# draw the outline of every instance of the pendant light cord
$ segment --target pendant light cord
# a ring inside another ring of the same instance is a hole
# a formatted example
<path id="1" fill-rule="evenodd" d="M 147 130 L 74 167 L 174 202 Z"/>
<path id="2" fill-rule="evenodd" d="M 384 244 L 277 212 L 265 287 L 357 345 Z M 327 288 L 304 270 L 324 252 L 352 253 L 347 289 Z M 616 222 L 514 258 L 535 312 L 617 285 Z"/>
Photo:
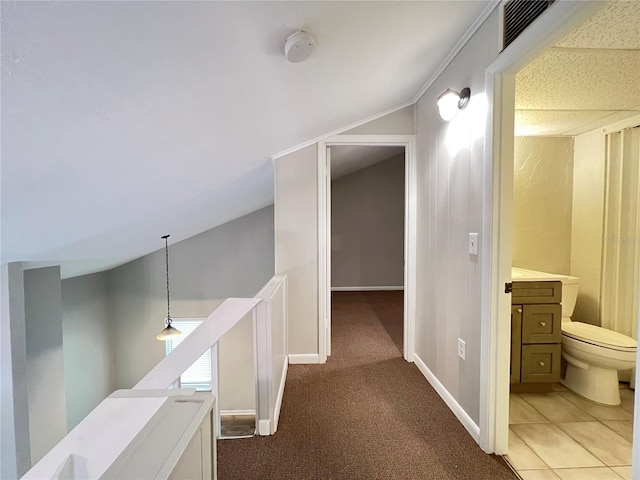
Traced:
<path id="1" fill-rule="evenodd" d="M 160 238 L 165 238 L 165 249 L 166 271 L 166 276 L 167 298 L 167 313 L 166 326 L 170 326 L 172 322 L 170 315 L 170 300 L 169 281 L 169 277 L 168 244 L 168 237 L 171 235 L 166 235 Z"/>

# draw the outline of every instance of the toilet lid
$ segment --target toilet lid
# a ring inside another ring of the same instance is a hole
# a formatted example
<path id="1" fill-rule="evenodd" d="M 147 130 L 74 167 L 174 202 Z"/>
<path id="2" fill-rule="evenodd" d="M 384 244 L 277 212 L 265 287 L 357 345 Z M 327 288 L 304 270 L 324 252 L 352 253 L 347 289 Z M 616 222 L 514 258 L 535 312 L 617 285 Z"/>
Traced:
<path id="1" fill-rule="evenodd" d="M 623 334 L 610 330 L 582 322 L 570 322 L 562 324 L 562 333 L 569 337 L 589 343 L 619 350 L 635 350 L 637 347 L 637 341 L 634 339 Z"/>

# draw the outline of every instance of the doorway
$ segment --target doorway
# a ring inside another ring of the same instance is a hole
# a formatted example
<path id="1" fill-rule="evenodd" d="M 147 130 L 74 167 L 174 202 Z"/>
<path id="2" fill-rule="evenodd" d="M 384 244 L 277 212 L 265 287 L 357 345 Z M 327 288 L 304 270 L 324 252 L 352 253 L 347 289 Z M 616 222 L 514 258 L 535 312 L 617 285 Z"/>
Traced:
<path id="1" fill-rule="evenodd" d="M 493 186 L 495 202 L 489 208 L 490 223 L 496 236 L 492 239 L 493 247 L 491 294 L 491 317 L 495 330 L 489 350 L 495 353 L 495 363 L 489 370 L 494 382 L 494 417 L 490 412 L 485 420 L 484 428 L 495 433 L 495 438 L 487 440 L 493 443 L 495 453 L 506 453 L 509 427 L 508 389 L 509 381 L 508 370 L 510 350 L 508 334 L 510 330 L 510 300 L 503 293 L 505 283 L 511 281 L 512 253 L 512 231 L 513 159 L 514 138 L 513 127 L 509 120 L 515 109 L 516 74 L 536 57 L 551 47 L 565 48 L 556 44 L 578 27 L 596 11 L 605 5 L 557 5 L 553 7 L 557 15 L 551 15 L 541 19 L 540 23 L 531 27 L 531 35 L 536 29 L 536 37 L 546 39 L 537 50 L 521 43 L 520 52 L 512 49 L 488 69 L 487 79 L 493 89 L 495 109 L 493 123 L 496 129 L 495 144 L 489 145 L 487 158 L 493 158 L 495 174 Z M 593 130 L 605 126 L 611 129 L 624 127 L 614 123 L 622 117 L 610 118 L 609 123 L 601 124 L 593 123 Z M 633 463 L 637 464 L 638 452 L 634 452 L 635 457 Z M 561 117 L 555 113 L 556 121 Z M 491 386 L 485 391 L 491 393 Z M 627 117 L 634 112 L 626 112 Z M 615 111 L 620 109 L 608 108 Z"/>
<path id="2" fill-rule="evenodd" d="M 318 173 L 319 223 L 318 227 L 319 263 L 318 293 L 319 301 L 319 329 L 318 333 L 320 361 L 326 363 L 327 356 L 331 355 L 331 249 L 332 245 L 331 232 L 331 147 L 372 147 L 379 148 L 386 147 L 402 149 L 404 156 L 405 171 L 404 176 L 404 239 L 403 243 L 404 257 L 403 275 L 404 295 L 403 334 L 403 357 L 409 362 L 413 361 L 415 321 L 415 307 L 416 297 L 415 286 L 416 244 L 415 239 L 416 217 L 415 137 L 411 135 L 338 135 L 318 143 Z"/>

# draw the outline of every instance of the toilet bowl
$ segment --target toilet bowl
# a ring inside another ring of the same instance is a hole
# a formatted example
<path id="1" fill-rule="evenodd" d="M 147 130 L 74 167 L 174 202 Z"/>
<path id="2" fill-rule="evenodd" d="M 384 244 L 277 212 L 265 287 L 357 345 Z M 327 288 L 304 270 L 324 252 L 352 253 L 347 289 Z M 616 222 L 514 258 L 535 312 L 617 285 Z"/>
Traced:
<path id="1" fill-rule="evenodd" d="M 618 370 L 635 368 L 637 341 L 630 337 L 601 327 L 571 320 L 577 298 L 579 286 L 579 278 L 575 277 L 528 270 L 513 267 L 512 279 L 519 281 L 562 281 L 562 327 L 561 354 L 568 364 L 565 376 L 561 381 L 566 387 L 586 398 L 595 402 L 608 405 L 620 405 Z"/>
<path id="2" fill-rule="evenodd" d="M 567 368 L 565 376 L 562 382 L 566 387 L 592 401 L 607 405 L 619 405 L 621 401 L 619 391 L 618 370 L 632 369 L 635 365 L 637 342 L 628 336 L 603 328 L 579 322 L 564 321 L 562 325 L 562 341 L 561 348 L 562 356 L 567 362 Z"/>

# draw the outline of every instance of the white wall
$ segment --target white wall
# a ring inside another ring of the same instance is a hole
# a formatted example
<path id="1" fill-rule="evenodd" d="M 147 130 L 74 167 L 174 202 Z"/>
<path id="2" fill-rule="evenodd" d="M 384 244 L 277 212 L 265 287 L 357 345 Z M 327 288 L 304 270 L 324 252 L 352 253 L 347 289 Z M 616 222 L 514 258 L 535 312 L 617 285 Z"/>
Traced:
<path id="1" fill-rule="evenodd" d="M 516 137 L 514 149 L 513 220 L 513 265 L 521 268 L 561 274 L 569 274 L 571 265 L 572 227 L 572 201 L 574 176 L 573 167 L 573 137 Z"/>
<path id="2" fill-rule="evenodd" d="M 276 274 L 288 274 L 289 302 L 289 318 L 288 348 L 289 354 L 318 354 L 318 244 L 317 211 L 318 207 L 317 190 L 317 146 L 315 144 L 276 160 L 275 165 L 275 250 Z"/>
<path id="3" fill-rule="evenodd" d="M 404 205 L 405 179 L 404 154 L 386 160 L 332 181 L 331 190 L 331 261 L 332 287 L 386 287 L 402 287 L 404 283 Z"/>
<path id="4" fill-rule="evenodd" d="M 574 142 L 574 173 L 571 260 L 571 275 L 580 277 L 580 287 L 573 318 L 578 321 L 599 325 L 599 308 L 603 229 L 605 174 L 605 135 L 602 128 L 576 136 Z"/>
<path id="5" fill-rule="evenodd" d="M 31 448 L 31 463 L 35 465 L 66 433 L 66 403 L 65 392 L 61 289 L 60 268 L 58 266 L 24 271 L 25 324 L 27 363 L 26 367 L 29 411 L 29 424 Z"/>
<path id="6" fill-rule="evenodd" d="M 0 361 L 1 399 L 0 408 L 1 430 L 0 455 L 0 479 L 11 479 L 21 477 L 31 466 L 28 395 L 26 370 L 27 360 L 25 332 L 24 283 L 22 263 L 18 263 L 2 264 L 0 283 L 1 296 L 0 301 L 1 315 L 0 322 Z"/>
<path id="7" fill-rule="evenodd" d="M 288 275 L 289 295 L 289 354 L 315 356 L 319 355 L 318 334 L 318 251 L 317 232 L 318 218 L 318 188 L 317 143 L 275 160 L 275 227 L 276 273 Z M 413 115 L 413 106 L 399 110 L 344 133 L 353 134 L 414 134 Z"/>
<path id="8" fill-rule="evenodd" d="M 67 412 L 67 430 L 72 429 L 105 398 L 115 390 L 114 352 L 115 348 L 113 330 L 115 323 L 110 314 L 109 304 L 108 271 L 62 280 L 63 329 L 63 342 Z"/>
<path id="9" fill-rule="evenodd" d="M 417 290 L 420 294 L 417 303 L 416 354 L 475 424 L 479 423 L 482 264 L 480 258 L 468 255 L 468 233 L 483 231 L 483 185 L 488 181 L 484 177 L 484 156 L 484 133 L 487 111 L 487 100 L 485 94 L 485 70 L 499 54 L 498 11 L 495 10 L 419 100 L 416 107 L 418 202 L 417 243 L 418 247 Z M 448 124 L 440 118 L 436 103 L 438 96 L 448 88 L 459 90 L 469 86 L 472 94 L 469 106 Z M 466 341 L 466 361 L 457 357 L 457 338 Z M 480 249 L 484 240 L 481 235 Z"/>
<path id="10" fill-rule="evenodd" d="M 253 297 L 274 274 L 273 207 L 268 207 L 176 244 L 169 242 L 171 309 L 171 317 L 207 317 L 226 297 Z M 165 344 L 155 339 L 156 334 L 163 328 L 166 311 L 165 253 L 163 248 L 153 253 L 117 268 L 109 272 L 111 314 L 115 322 L 115 379 L 117 388 L 130 388 L 165 356 Z M 220 343 L 221 373 L 220 406 L 221 410 L 243 410 L 255 408 L 253 369 L 253 342 L 251 322 L 242 320 Z M 164 244 L 159 235 L 158 244 Z"/>

